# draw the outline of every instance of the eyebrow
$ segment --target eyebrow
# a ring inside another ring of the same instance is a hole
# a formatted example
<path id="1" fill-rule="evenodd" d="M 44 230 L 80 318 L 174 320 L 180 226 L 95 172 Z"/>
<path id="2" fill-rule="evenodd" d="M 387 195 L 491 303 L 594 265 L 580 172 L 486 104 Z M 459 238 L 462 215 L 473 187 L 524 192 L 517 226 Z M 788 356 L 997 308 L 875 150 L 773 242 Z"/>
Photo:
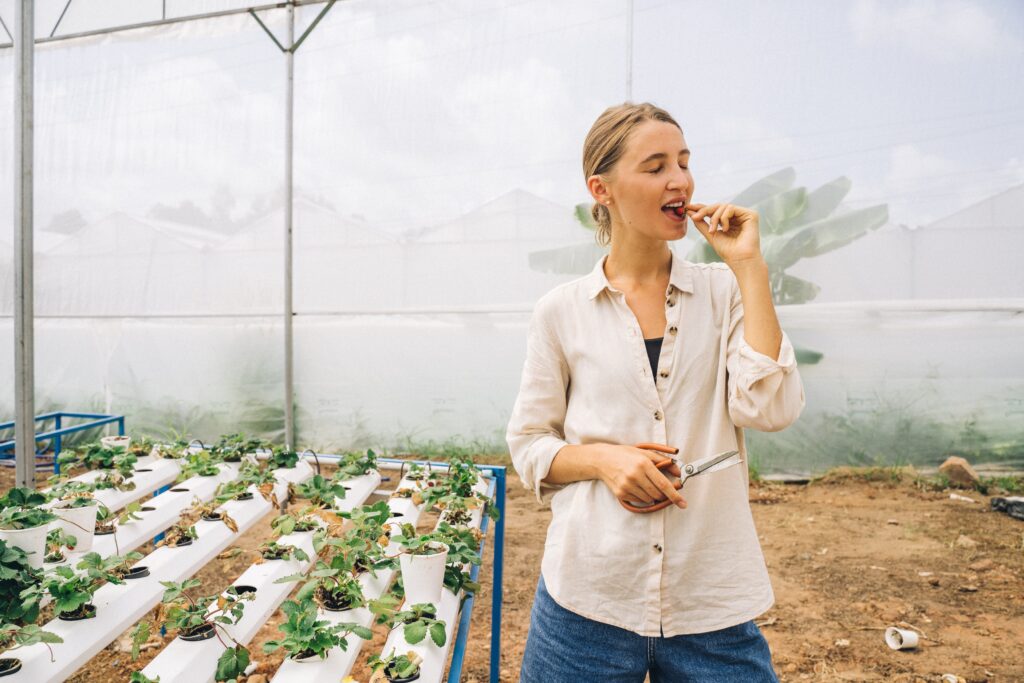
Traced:
<path id="1" fill-rule="evenodd" d="M 642 165 L 655 160 L 662 160 L 667 158 L 666 154 L 659 152 L 650 155 L 639 163 Z M 679 152 L 679 156 L 691 154 L 689 149 L 684 149 Z"/>

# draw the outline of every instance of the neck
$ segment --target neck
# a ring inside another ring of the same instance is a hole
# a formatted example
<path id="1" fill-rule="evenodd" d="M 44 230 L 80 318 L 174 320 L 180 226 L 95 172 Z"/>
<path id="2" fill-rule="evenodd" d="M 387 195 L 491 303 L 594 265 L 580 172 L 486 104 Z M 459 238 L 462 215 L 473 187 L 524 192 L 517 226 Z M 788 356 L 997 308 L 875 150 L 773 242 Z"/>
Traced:
<path id="1" fill-rule="evenodd" d="M 612 230 L 612 236 L 610 252 L 604 267 L 606 276 L 610 282 L 624 282 L 640 286 L 669 278 L 671 268 L 672 254 L 666 241 L 649 238 L 627 229 Z"/>

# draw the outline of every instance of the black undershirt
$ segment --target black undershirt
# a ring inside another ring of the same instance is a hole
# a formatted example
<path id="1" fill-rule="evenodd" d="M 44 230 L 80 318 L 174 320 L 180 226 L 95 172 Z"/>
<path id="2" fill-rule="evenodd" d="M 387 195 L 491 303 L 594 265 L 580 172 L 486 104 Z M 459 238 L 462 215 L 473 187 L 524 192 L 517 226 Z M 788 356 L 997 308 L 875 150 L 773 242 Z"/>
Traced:
<path id="1" fill-rule="evenodd" d="M 663 336 L 662 338 L 650 339 L 644 339 L 647 353 L 652 371 L 652 376 L 656 376 L 657 372 L 658 362 L 663 340 Z"/>

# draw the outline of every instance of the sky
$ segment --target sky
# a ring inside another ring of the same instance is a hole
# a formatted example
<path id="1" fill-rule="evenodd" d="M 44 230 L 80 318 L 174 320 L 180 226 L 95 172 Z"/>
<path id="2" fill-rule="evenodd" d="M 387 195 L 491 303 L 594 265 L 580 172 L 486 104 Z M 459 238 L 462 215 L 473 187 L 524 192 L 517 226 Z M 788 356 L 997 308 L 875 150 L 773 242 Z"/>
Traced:
<path id="1" fill-rule="evenodd" d="M 297 191 L 387 232 L 404 233 L 445 222 L 511 190 L 522 189 L 567 207 L 588 199 L 580 169 L 581 141 L 602 109 L 626 99 L 654 102 L 670 111 L 681 124 L 691 151 L 697 201 L 725 201 L 765 175 L 791 166 L 808 190 L 843 175 L 853 181 L 846 208 L 888 204 L 891 225 L 921 226 L 1024 181 L 1024 4 L 988 0 L 814 1 L 518 0 L 353 0 L 337 3 L 295 57 L 295 174 Z M 73 211 L 89 222 L 113 211 L 186 216 L 223 228 L 272 207 L 281 195 L 284 151 L 284 58 L 255 22 L 245 15 L 51 44 L 37 50 L 37 225 L 46 230 Z M 73 0 L 61 24 L 61 33 L 156 17 L 162 3 Z M 0 111 L 11 112 L 13 56 L 0 49 Z M 0 165 L 0 226 L 11 216 L 12 166 Z M 36 32 L 48 33 L 65 3 L 40 0 Z M 170 2 L 169 12 L 211 11 L 238 4 L 230 1 Z M 11 160 L 12 121 L 0 115 L 0 159 Z M 270 28 L 283 37 L 284 12 L 263 13 Z M 0 18 L 13 31 L 13 0 L 0 0 Z M 314 6 L 299 11 L 299 31 L 320 11 Z"/>

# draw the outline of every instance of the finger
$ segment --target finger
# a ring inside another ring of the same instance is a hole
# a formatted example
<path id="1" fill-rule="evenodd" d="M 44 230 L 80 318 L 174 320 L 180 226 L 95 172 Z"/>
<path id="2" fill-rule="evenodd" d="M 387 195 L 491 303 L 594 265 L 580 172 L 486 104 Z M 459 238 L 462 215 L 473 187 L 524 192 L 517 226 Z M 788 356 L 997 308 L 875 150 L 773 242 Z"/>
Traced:
<path id="1" fill-rule="evenodd" d="M 669 465 L 658 469 L 665 474 L 677 477 L 681 477 L 681 471 L 677 463 L 673 462 Z"/>
<path id="2" fill-rule="evenodd" d="M 647 453 L 648 456 L 653 464 L 662 472 L 675 476 L 681 476 L 681 473 L 676 462 L 669 458 L 652 453 Z M 678 449 L 670 449 L 677 453 Z"/>
<path id="3" fill-rule="evenodd" d="M 685 507 L 685 502 L 680 494 L 669 480 L 659 472 L 656 476 L 652 478 L 652 482 L 659 490 L 661 494 L 661 499 L 669 499 L 674 504 L 681 508 Z"/>
<path id="4" fill-rule="evenodd" d="M 709 241 L 711 240 L 711 235 L 710 230 L 705 221 L 700 219 L 695 214 L 690 216 L 693 223 L 700 233 Z"/>
<path id="5" fill-rule="evenodd" d="M 645 504 L 649 504 L 654 502 L 654 500 L 642 487 L 630 485 L 627 485 L 624 489 L 624 495 L 620 497 L 628 502 L 633 502 Z"/>
<path id="6" fill-rule="evenodd" d="M 722 215 L 722 224 L 724 232 L 729 232 L 731 225 L 731 219 L 735 213 L 735 207 L 730 205 Z"/>
<path id="7" fill-rule="evenodd" d="M 718 208 L 719 204 L 711 204 L 709 205 L 698 205 L 702 207 L 696 212 L 694 218 L 699 220 L 704 218 L 708 215 L 712 213 Z"/>
<path id="8" fill-rule="evenodd" d="M 643 469 L 643 475 L 638 482 L 651 501 L 659 501 L 664 499 L 665 495 L 658 483 L 657 479 L 667 480 L 651 463 L 647 463 Z"/>
<path id="9" fill-rule="evenodd" d="M 712 232 L 721 230 L 721 222 L 722 216 L 728 207 L 725 205 L 720 205 L 715 211 L 711 218 L 711 228 Z"/>

